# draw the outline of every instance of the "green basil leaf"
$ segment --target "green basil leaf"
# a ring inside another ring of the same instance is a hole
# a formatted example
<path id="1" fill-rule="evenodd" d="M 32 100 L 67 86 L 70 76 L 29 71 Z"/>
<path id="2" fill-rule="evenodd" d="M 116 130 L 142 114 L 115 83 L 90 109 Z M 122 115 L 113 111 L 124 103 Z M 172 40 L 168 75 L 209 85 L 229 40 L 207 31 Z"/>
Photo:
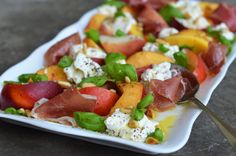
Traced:
<path id="1" fill-rule="evenodd" d="M 154 96 L 151 94 L 146 95 L 138 104 L 137 107 L 139 109 L 144 109 L 150 105 L 151 104 L 152 104 L 154 100 Z"/>
<path id="2" fill-rule="evenodd" d="M 184 16 L 182 12 L 178 9 L 172 5 L 168 4 L 170 5 L 167 5 L 160 10 L 160 15 L 164 18 L 167 23 L 171 23 L 172 19 L 175 18 L 184 18 Z"/>
<path id="3" fill-rule="evenodd" d="M 159 50 L 164 53 L 168 52 L 169 50 L 170 49 L 164 46 L 166 45 L 162 44 L 159 44 Z"/>
<path id="4" fill-rule="evenodd" d="M 99 43 L 100 41 L 100 35 L 99 31 L 98 31 L 94 29 L 90 29 L 86 32 L 86 36 L 94 41 L 94 42 Z"/>
<path id="5" fill-rule="evenodd" d="M 60 68 L 64 68 L 69 67 L 72 65 L 73 61 L 73 59 L 69 56 L 63 56 L 58 63 L 58 65 Z"/>
<path id="6" fill-rule="evenodd" d="M 137 75 L 136 70 L 133 65 L 127 64 L 123 64 L 112 63 L 105 65 L 103 69 L 104 69 L 104 70 L 108 75 L 109 76 L 113 79 L 117 81 L 125 81 L 125 77 L 127 76 L 132 81 L 137 81 L 138 79 Z"/>
<path id="7" fill-rule="evenodd" d="M 106 0 L 104 4 L 113 6 L 118 8 L 119 9 L 123 8 L 125 5 L 125 3 L 121 1 L 117 0 Z"/>
<path id="8" fill-rule="evenodd" d="M 32 79 L 30 78 L 36 74 L 31 73 L 29 74 L 23 74 L 18 77 L 18 81 L 22 83 L 26 83 L 30 81 L 28 80 Z"/>
<path id="9" fill-rule="evenodd" d="M 179 47 L 180 51 L 184 50 L 185 49 L 193 50 L 195 48 L 187 45 L 182 45 L 180 46 Z"/>
<path id="10" fill-rule="evenodd" d="M 126 56 L 120 53 L 108 53 L 105 59 L 105 63 L 107 64 L 114 63 L 118 63 L 118 61 L 125 60 L 126 58 Z"/>
<path id="11" fill-rule="evenodd" d="M 104 121 L 104 118 L 94 113 L 88 112 L 75 112 L 74 114 L 74 118 L 77 124 L 81 127 L 92 131 L 103 132 L 107 129 L 106 128 Z"/>
<path id="12" fill-rule="evenodd" d="M 109 79 L 105 76 L 94 76 L 96 77 L 91 77 L 83 79 L 80 83 L 79 85 L 80 87 L 84 84 L 82 83 L 92 83 L 99 87 L 103 86 Z"/>
<path id="13" fill-rule="evenodd" d="M 4 112 L 4 113 L 9 114 L 17 114 L 17 110 L 16 109 L 12 107 L 9 107 L 5 109 Z"/>
<path id="14" fill-rule="evenodd" d="M 176 61 L 176 64 L 180 65 L 184 67 L 187 67 L 188 61 L 187 63 L 187 58 L 186 54 L 182 51 L 176 53 L 175 52 L 174 57 Z"/>
<path id="15" fill-rule="evenodd" d="M 156 128 L 155 132 L 151 133 L 148 137 L 152 137 L 160 141 L 161 143 L 164 139 L 164 135 L 163 131 L 159 128 Z"/>
<path id="16" fill-rule="evenodd" d="M 42 75 L 38 74 L 33 74 L 29 73 L 31 74 L 23 74 L 18 77 L 19 84 L 20 83 L 28 83 L 30 79 L 34 82 L 36 82 L 47 81 L 48 79 L 47 75 L 43 74 Z"/>
<path id="17" fill-rule="evenodd" d="M 43 74 L 41 75 L 37 74 L 34 74 L 34 76 L 33 74 L 31 78 L 33 82 L 39 82 L 44 81 L 48 81 L 48 79 L 47 75 Z"/>
<path id="18" fill-rule="evenodd" d="M 125 14 L 121 11 L 117 11 L 114 16 L 116 18 L 121 17 L 125 17 Z"/>
<path id="19" fill-rule="evenodd" d="M 121 37 L 126 36 L 126 32 L 125 34 L 122 30 L 119 29 L 117 30 L 115 35 L 118 37 Z"/>
<path id="20" fill-rule="evenodd" d="M 147 38 L 148 42 L 155 43 L 156 41 L 156 37 L 152 34 L 148 34 Z"/>
<path id="21" fill-rule="evenodd" d="M 140 109 L 136 109 L 138 108 L 134 109 L 131 115 L 131 118 L 134 120 L 139 121 L 143 119 L 144 115 L 145 115 L 144 110 Z"/>

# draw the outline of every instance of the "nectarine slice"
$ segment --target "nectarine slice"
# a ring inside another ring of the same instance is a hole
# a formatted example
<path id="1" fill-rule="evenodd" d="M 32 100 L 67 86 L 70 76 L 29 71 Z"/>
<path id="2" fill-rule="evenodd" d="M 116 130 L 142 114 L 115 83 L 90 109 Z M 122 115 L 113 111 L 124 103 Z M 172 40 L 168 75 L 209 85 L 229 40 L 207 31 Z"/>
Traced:
<path id="1" fill-rule="evenodd" d="M 174 63 L 174 60 L 168 57 L 163 54 L 156 52 L 139 52 L 131 56 L 127 59 L 127 63 L 132 65 L 136 68 L 140 68 L 155 64 L 159 64 L 163 62 L 169 62 Z"/>

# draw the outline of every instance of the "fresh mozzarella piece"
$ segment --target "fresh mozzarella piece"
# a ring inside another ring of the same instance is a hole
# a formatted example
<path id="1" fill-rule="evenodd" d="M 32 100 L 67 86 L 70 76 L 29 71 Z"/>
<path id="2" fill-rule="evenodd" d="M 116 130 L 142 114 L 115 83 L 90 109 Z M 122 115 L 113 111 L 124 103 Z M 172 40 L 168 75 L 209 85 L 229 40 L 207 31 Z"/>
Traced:
<path id="1" fill-rule="evenodd" d="M 85 44 L 76 44 L 78 45 L 73 45 L 70 50 L 70 52 L 74 59 L 76 57 L 78 53 L 84 53 L 85 49 L 87 49 L 87 45 Z"/>
<path id="2" fill-rule="evenodd" d="M 90 58 L 99 58 L 103 59 L 106 57 L 106 53 L 103 50 L 94 48 L 87 47 L 87 45 L 85 44 L 80 44 L 72 46 L 71 50 L 71 54 L 73 57 L 74 58 L 76 57 L 78 53 L 81 53 L 85 55 Z"/>
<path id="3" fill-rule="evenodd" d="M 162 29 L 160 33 L 159 34 L 160 39 L 161 38 L 165 38 L 178 33 L 179 31 L 177 29 L 170 27 L 171 28 L 166 28 Z"/>
<path id="4" fill-rule="evenodd" d="M 91 58 L 99 58 L 104 59 L 106 57 L 106 53 L 103 51 L 99 49 L 93 48 L 87 48 L 85 52 L 86 56 L 90 57 Z"/>
<path id="5" fill-rule="evenodd" d="M 143 50 L 143 51 L 150 52 L 158 52 L 159 50 L 159 48 L 157 44 L 156 43 L 152 43 L 148 42 L 144 45 Z"/>
<path id="6" fill-rule="evenodd" d="M 179 52 L 179 47 L 175 45 L 172 46 L 168 44 L 163 44 L 163 45 L 170 50 L 166 51 L 168 52 L 162 53 L 166 56 L 174 59 L 174 54 L 178 52 Z M 155 43 L 148 43 L 150 42 L 146 43 L 144 47 L 143 46 L 143 51 L 150 52 L 160 52 L 159 48 L 159 44 Z"/>
<path id="7" fill-rule="evenodd" d="M 83 54 L 79 53 L 76 58 L 74 62 L 74 66 L 75 68 L 80 70 L 82 71 L 85 78 L 89 77 L 98 76 L 102 75 L 103 73 L 102 69 L 99 64 L 95 62 L 91 59 L 87 57 Z"/>
<path id="8" fill-rule="evenodd" d="M 113 24 L 113 31 L 114 35 L 118 30 L 120 30 L 127 34 L 130 30 L 133 25 L 138 23 L 136 21 L 135 19 L 134 19 L 130 13 L 126 12 L 125 13 L 124 12 L 125 16 L 121 16 L 116 18 Z"/>
<path id="9" fill-rule="evenodd" d="M 79 53 L 78 54 L 76 57 L 74 62 L 70 67 L 64 68 L 64 71 L 67 76 L 68 80 L 75 82 L 77 84 L 79 84 L 83 78 L 91 77 L 95 76 L 99 76 L 103 75 L 103 73 L 102 69 L 100 65 L 84 55 L 85 54 Z"/>
<path id="10" fill-rule="evenodd" d="M 130 13 L 125 12 L 124 15 L 126 16 L 120 16 L 114 19 L 115 20 L 111 19 L 108 19 L 103 22 L 105 23 L 103 23 L 107 30 L 113 34 L 114 36 L 118 30 L 119 30 L 127 34 L 128 34 L 128 33 L 131 29 L 133 25 L 137 24 L 136 20 L 134 19 Z"/>
<path id="11" fill-rule="evenodd" d="M 141 75 L 141 79 L 144 81 L 149 81 L 153 79 L 155 79 L 163 81 L 169 79 L 173 78 L 172 77 L 173 70 L 172 72 L 171 68 L 171 64 L 169 62 L 165 62 L 157 65 L 154 65 L 152 69 L 148 69 Z"/>
<path id="12" fill-rule="evenodd" d="M 193 1 L 179 1 L 173 4 L 173 5 L 182 11 L 182 12 L 185 16 L 185 19 L 176 18 L 177 21 L 185 27 L 187 28 L 194 29 L 204 29 L 208 27 L 210 25 L 206 18 L 205 18 L 202 10 L 199 4 L 199 2 Z"/>
<path id="13" fill-rule="evenodd" d="M 117 8 L 115 6 L 107 5 L 103 5 L 98 8 L 98 13 L 99 13 L 106 16 L 111 17 L 113 17 L 117 11 Z"/>
<path id="14" fill-rule="evenodd" d="M 154 123 L 151 121 L 145 116 L 144 116 L 142 120 L 138 121 L 139 128 L 132 128 L 128 127 L 128 124 L 130 120 L 130 115 L 122 112 L 118 109 L 116 109 L 116 111 L 109 117 L 105 120 L 105 124 L 107 128 L 107 133 L 112 136 L 117 136 L 125 139 L 132 140 L 138 142 L 145 142 L 146 139 L 149 134 L 154 132 L 155 130 L 155 126 L 159 123 Z"/>
<path id="15" fill-rule="evenodd" d="M 223 36 L 227 39 L 229 40 L 233 40 L 234 38 L 234 33 L 230 31 L 228 27 L 225 23 L 222 23 L 218 25 L 213 28 L 213 30 L 218 31 L 220 31 Z"/>
<path id="16" fill-rule="evenodd" d="M 204 17 L 199 17 L 199 18 L 195 20 L 189 19 L 176 19 L 177 21 L 185 27 L 191 29 L 204 29 L 208 27 L 209 25 L 210 27 L 210 25 L 206 18 Z"/>
<path id="17" fill-rule="evenodd" d="M 71 67 L 64 68 L 64 72 L 66 75 L 68 80 L 77 83 L 75 84 L 79 84 L 83 78 L 84 76 L 82 71 L 78 69 L 75 68 L 74 65 L 69 66 Z"/>

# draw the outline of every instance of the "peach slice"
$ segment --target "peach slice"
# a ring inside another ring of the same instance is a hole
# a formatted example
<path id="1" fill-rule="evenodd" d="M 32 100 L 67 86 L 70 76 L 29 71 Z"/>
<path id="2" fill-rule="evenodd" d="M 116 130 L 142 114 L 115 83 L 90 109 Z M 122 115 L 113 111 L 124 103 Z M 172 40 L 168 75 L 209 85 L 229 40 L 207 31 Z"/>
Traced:
<path id="1" fill-rule="evenodd" d="M 108 53 L 112 53 L 110 52 L 117 53 L 122 53 L 127 56 L 130 56 L 137 52 L 141 50 L 145 43 L 145 40 L 142 38 L 135 36 L 131 35 L 123 36 L 123 37 L 107 36 L 103 35 L 100 37 L 100 41 L 102 46 L 105 50 Z"/>
<path id="2" fill-rule="evenodd" d="M 139 52 L 131 56 L 127 59 L 127 63 L 132 65 L 136 68 L 140 68 L 155 64 L 159 64 L 163 62 L 169 62 L 174 63 L 174 60 L 160 53 L 156 52 Z"/>
<path id="3" fill-rule="evenodd" d="M 0 102 L 1 106 L 1 109 L 4 109 L 8 107 L 21 108 L 28 109 L 32 109 L 35 103 L 36 102 L 42 98 L 45 98 L 50 99 L 63 92 L 63 90 L 60 86 L 60 85 L 54 82 L 50 81 L 46 81 L 42 82 L 26 84 L 9 84 L 5 85 L 2 91 L 1 96 Z"/>
<path id="4" fill-rule="evenodd" d="M 137 82 L 133 82 L 131 83 L 121 83 L 117 84 L 118 87 L 122 94 L 118 101 L 115 104 L 113 108 L 112 108 L 110 113 L 113 113 L 116 109 L 120 109 L 126 111 L 131 111 L 136 107 L 138 103 L 141 99 L 143 94 L 143 91 L 144 87 L 142 83 Z"/>
<path id="5" fill-rule="evenodd" d="M 205 38 L 196 36 L 183 34 L 179 33 L 180 34 L 173 35 L 168 37 L 163 40 L 167 41 L 169 44 L 174 45 L 180 45 L 178 46 L 186 45 L 190 47 L 193 47 L 193 51 L 197 53 L 203 53 L 208 51 L 208 42 Z"/>
<path id="6" fill-rule="evenodd" d="M 89 30 L 90 29 L 94 29 L 99 31 L 100 28 L 102 24 L 107 17 L 107 16 L 100 14 L 95 14 L 90 20 L 85 30 L 85 32 Z"/>
<path id="7" fill-rule="evenodd" d="M 42 75 L 44 74 L 47 75 L 49 81 L 67 81 L 67 78 L 62 68 L 61 68 L 56 65 L 53 65 L 42 69 L 38 71 L 37 70 L 37 74 Z"/>

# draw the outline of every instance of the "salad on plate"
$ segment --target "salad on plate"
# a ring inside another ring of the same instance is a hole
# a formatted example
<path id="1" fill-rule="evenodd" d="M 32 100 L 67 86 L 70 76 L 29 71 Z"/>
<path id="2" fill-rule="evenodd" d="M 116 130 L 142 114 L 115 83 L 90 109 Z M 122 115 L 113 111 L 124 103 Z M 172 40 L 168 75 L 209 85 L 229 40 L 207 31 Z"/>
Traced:
<path id="1" fill-rule="evenodd" d="M 96 9 L 96 13 L 89 21 L 84 31 L 86 38 L 81 38 L 79 33 L 75 33 L 60 41 L 48 49 L 44 56 L 45 67 L 33 73 L 26 73 L 19 76 L 17 81 L 5 81 L 0 98 L 0 109 L 7 114 L 19 115 L 40 120 L 44 120 L 106 134 L 112 136 L 149 144 L 160 144 L 168 138 L 168 131 L 174 124 L 175 119 L 171 116 L 164 118 L 168 113 L 179 110 L 177 104 L 188 95 L 193 93 L 197 86 L 194 84 L 200 84 L 219 73 L 236 40 L 234 32 L 236 32 L 236 13 L 235 8 L 227 4 L 222 4 L 206 2 L 166 0 L 155 1 L 151 0 L 144 1 L 138 0 L 107 0 Z"/>

